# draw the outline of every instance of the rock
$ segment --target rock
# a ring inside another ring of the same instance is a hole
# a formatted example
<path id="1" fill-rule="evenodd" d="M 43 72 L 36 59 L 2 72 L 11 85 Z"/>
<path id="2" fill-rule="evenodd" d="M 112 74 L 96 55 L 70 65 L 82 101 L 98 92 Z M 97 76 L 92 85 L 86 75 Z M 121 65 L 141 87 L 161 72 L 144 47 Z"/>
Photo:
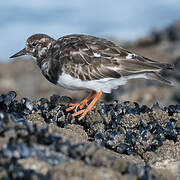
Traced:
<path id="1" fill-rule="evenodd" d="M 43 175 L 47 175 L 47 174 L 50 169 L 50 165 L 49 167 L 48 163 L 46 163 L 37 159 L 33 158 L 27 158 L 25 159 L 19 159 L 18 162 L 22 167 L 23 169 L 27 170 L 31 170 L 35 171 L 35 172 Z"/>
<path id="2" fill-rule="evenodd" d="M 52 134 L 56 134 L 56 133 L 61 135 L 62 136 L 67 139 L 72 140 L 73 143 L 80 143 L 88 141 L 88 136 L 86 132 L 84 131 L 82 126 L 73 124 L 72 125 L 68 125 L 64 128 L 57 127 L 57 126 L 52 123 L 49 124 L 48 132 Z"/>
<path id="3" fill-rule="evenodd" d="M 121 179 L 127 179 L 123 177 L 120 173 L 112 171 L 111 169 L 103 168 L 90 167 L 79 161 L 76 162 L 66 163 L 62 165 L 61 165 L 54 170 L 53 169 L 50 173 L 52 179 L 53 179 L 61 180 L 72 179 L 73 176 L 73 179 L 84 180 L 84 179 L 89 180 L 95 180 L 97 179 L 101 180 L 106 180 L 112 179 L 116 180 Z"/>
<path id="4" fill-rule="evenodd" d="M 144 105 L 142 106 L 135 102 L 126 101 L 121 103 L 117 101 L 111 104 L 98 103 L 83 121 L 78 121 L 77 118 L 72 118 L 71 113 L 67 113 L 65 110 L 68 105 L 63 104 L 58 100 L 52 106 L 52 98 L 49 102 L 45 97 L 32 102 L 26 98 L 18 99 L 12 98 L 11 102 L 6 107 L 12 108 L 5 108 L 0 111 L 0 140 L 1 144 L 0 149 L 0 162 L 3 166 L 2 175 L 4 178 L 10 176 L 18 179 L 21 172 L 23 179 L 28 176 L 38 178 L 46 178 L 50 176 L 53 179 L 58 177 L 61 171 L 63 178 L 68 178 L 72 176 L 72 169 L 76 178 L 89 177 L 89 172 L 94 172 L 93 178 L 105 179 L 106 177 L 115 179 L 132 177 L 137 178 L 146 178 L 159 177 L 160 173 L 159 169 L 167 169 L 169 172 L 178 176 L 179 170 L 179 157 L 180 121 L 179 105 L 170 105 L 166 107 L 161 107 L 157 104 L 150 108 Z M 4 168 L 5 163 L 12 166 L 11 170 Z M 3 108 L 4 99 L 4 95 L 0 99 Z M 27 114 L 23 111 L 26 109 L 30 110 Z M 56 98 L 61 100 L 61 95 Z M 103 174 L 106 170 L 106 176 Z M 149 166 L 153 169 L 148 168 Z"/>

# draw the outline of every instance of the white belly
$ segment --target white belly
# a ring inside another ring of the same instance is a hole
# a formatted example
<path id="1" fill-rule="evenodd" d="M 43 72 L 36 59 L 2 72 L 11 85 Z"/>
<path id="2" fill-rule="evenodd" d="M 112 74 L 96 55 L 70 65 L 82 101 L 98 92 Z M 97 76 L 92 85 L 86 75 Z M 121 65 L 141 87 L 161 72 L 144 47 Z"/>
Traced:
<path id="1" fill-rule="evenodd" d="M 75 78 L 64 72 L 63 72 L 61 76 L 59 77 L 58 81 L 58 85 L 66 89 L 77 90 L 88 90 L 86 89 L 92 90 L 97 92 L 101 90 L 105 93 L 111 93 L 112 89 L 116 89 L 120 86 L 126 84 L 128 79 L 141 78 L 146 78 L 146 76 L 145 74 L 141 74 L 132 76 L 118 78 L 106 78 L 98 80 L 83 81 L 79 79 Z"/>

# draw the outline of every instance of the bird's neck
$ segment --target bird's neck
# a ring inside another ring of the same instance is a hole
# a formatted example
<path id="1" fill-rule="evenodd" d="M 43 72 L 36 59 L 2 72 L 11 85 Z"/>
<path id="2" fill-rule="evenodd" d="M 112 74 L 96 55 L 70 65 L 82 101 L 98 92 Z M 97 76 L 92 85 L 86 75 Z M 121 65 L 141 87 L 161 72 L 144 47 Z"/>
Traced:
<path id="1" fill-rule="evenodd" d="M 54 84 L 56 84 L 58 80 L 59 76 L 59 68 L 58 70 L 59 65 L 57 64 L 53 64 L 53 61 L 52 63 L 51 59 L 46 58 L 46 59 L 41 60 L 41 62 L 37 63 L 40 68 L 42 72 L 42 73 L 47 80 Z"/>
<path id="2" fill-rule="evenodd" d="M 36 63 L 39 67 L 41 70 L 42 68 L 44 65 L 44 63 L 45 65 L 47 61 L 46 58 L 36 57 L 35 59 Z"/>

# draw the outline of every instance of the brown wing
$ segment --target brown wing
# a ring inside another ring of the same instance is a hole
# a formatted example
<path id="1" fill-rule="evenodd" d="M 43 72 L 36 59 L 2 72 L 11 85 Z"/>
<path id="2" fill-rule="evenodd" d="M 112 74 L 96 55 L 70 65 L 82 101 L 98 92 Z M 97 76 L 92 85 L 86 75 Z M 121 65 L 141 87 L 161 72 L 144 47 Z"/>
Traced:
<path id="1" fill-rule="evenodd" d="M 141 73 L 154 72 L 158 71 L 166 67 L 165 65 L 151 60 L 142 56 L 137 55 L 130 52 L 120 47 L 114 43 L 105 39 L 101 38 L 97 38 L 92 36 L 82 35 L 78 35 L 74 34 L 76 35 L 71 35 L 65 36 L 57 40 L 55 46 L 54 44 L 52 52 L 53 54 L 53 59 L 63 62 L 64 70 L 68 73 L 73 77 L 82 79 L 83 80 L 96 80 L 104 78 L 119 78 L 122 76 L 137 74 Z"/>

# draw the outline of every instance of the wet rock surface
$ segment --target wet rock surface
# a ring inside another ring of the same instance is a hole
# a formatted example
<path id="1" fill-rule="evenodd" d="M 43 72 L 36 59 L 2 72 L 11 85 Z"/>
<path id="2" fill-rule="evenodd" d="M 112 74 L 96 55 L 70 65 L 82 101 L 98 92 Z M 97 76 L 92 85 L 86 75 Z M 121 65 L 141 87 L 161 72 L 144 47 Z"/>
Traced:
<path id="1" fill-rule="evenodd" d="M 128 101 L 123 102 L 115 101 L 110 104 L 99 102 L 89 114 L 81 121 L 71 116 L 72 112 L 67 113 L 65 109 L 71 101 L 71 98 L 58 95 L 52 95 L 50 99 L 42 98 L 32 101 L 26 98 L 16 99 L 16 92 L 11 91 L 0 96 L 0 179 L 70 179 L 74 178 L 81 179 L 173 179 L 178 179 L 180 172 L 180 117 L 179 104 L 161 107 L 157 102 L 151 107 Z"/>

